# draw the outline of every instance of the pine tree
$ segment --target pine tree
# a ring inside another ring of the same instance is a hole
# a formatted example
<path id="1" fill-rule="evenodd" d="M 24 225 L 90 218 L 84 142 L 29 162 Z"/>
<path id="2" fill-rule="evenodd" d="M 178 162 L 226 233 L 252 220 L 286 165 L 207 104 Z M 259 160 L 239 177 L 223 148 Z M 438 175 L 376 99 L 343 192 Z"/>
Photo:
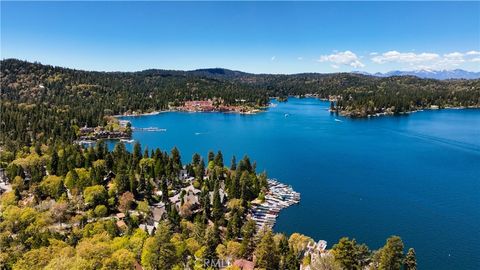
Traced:
<path id="1" fill-rule="evenodd" d="M 192 165 L 197 166 L 200 162 L 201 158 L 199 154 L 197 153 L 195 153 L 192 157 Z"/>
<path id="2" fill-rule="evenodd" d="M 215 156 L 216 155 L 212 152 L 214 151 L 209 151 L 208 156 L 208 162 L 210 162 L 214 160 Z"/>
<path id="3" fill-rule="evenodd" d="M 212 262 L 218 259 L 218 254 L 217 256 L 216 249 L 217 247 L 220 242 L 220 238 L 218 226 L 215 222 L 214 225 L 207 228 L 205 236 L 205 245 L 206 249 L 204 253 L 204 259 L 208 260 Z"/>
<path id="4" fill-rule="evenodd" d="M 388 270 L 401 269 L 403 262 L 403 250 L 404 246 L 402 241 L 400 237 L 396 236 L 391 236 L 387 241 L 381 252 L 380 259 L 379 270 Z"/>
<path id="5" fill-rule="evenodd" d="M 215 165 L 220 167 L 223 168 L 224 166 L 223 160 L 223 156 L 221 151 L 218 151 L 216 156 L 215 157 L 214 161 Z"/>
<path id="6" fill-rule="evenodd" d="M 171 229 L 169 225 L 165 222 L 161 222 L 157 228 L 155 236 L 151 237 L 146 240 L 142 251 L 141 258 L 142 266 L 146 269 L 172 269 L 177 260 L 175 247 L 170 240 L 172 236 Z"/>
<path id="7" fill-rule="evenodd" d="M 236 158 L 237 157 L 233 156 L 232 155 L 231 164 L 230 170 L 234 171 L 234 169 L 235 171 L 237 166 L 236 162 Z"/>
<path id="8" fill-rule="evenodd" d="M 404 269 L 407 270 L 415 270 L 417 269 L 416 254 L 414 249 L 412 248 L 411 247 L 408 251 L 404 261 Z"/>
<path id="9" fill-rule="evenodd" d="M 134 171 L 132 170 L 130 170 L 129 175 L 129 189 L 132 194 L 136 194 L 137 192 L 137 183 Z"/>
<path id="10" fill-rule="evenodd" d="M 165 203 L 169 201 L 168 188 L 167 180 L 166 177 L 162 177 L 161 182 L 162 199 L 163 202 Z"/>
<path id="11" fill-rule="evenodd" d="M 222 207 L 221 200 L 219 192 L 219 186 L 218 181 L 215 185 L 213 196 L 212 213 L 212 217 L 214 222 L 219 222 L 223 215 L 223 211 Z"/>
<path id="12" fill-rule="evenodd" d="M 162 178 L 164 175 L 164 166 L 161 159 L 157 159 L 155 163 L 154 172 L 154 176 L 155 174 L 156 179 L 162 179 Z"/>
<path id="13" fill-rule="evenodd" d="M 171 152 L 172 160 L 172 164 L 174 171 L 172 171 L 176 174 L 174 175 L 178 175 L 182 167 L 181 158 L 179 150 L 175 147 L 174 147 Z"/>
<path id="14" fill-rule="evenodd" d="M 206 220 L 203 221 L 207 222 L 211 217 L 210 200 L 209 192 L 207 191 L 209 190 L 204 188 L 202 192 L 203 203 L 202 205 L 203 209 L 203 213 Z"/>
<path id="15" fill-rule="evenodd" d="M 260 268 L 264 268 L 268 270 L 277 270 L 279 265 L 279 261 L 278 254 L 273 236 L 273 234 L 271 230 L 265 227 L 259 243 L 256 248 L 254 253 L 256 261 L 255 260 L 255 265 Z"/>
<path id="16" fill-rule="evenodd" d="M 57 175 L 59 163 L 59 157 L 56 150 L 54 149 L 53 148 L 51 160 L 49 166 L 49 171 L 51 175 Z"/>
<path id="17" fill-rule="evenodd" d="M 180 216 L 177 209 L 175 204 L 171 204 L 170 206 L 170 210 L 168 213 L 169 220 L 173 226 L 175 228 L 177 228 L 179 226 L 180 222 Z"/>
<path id="18" fill-rule="evenodd" d="M 294 269 L 299 269 L 300 267 L 300 263 L 299 259 L 294 253 L 292 250 L 289 250 L 285 258 L 285 262 L 283 268 L 283 269 L 287 270 Z M 311 268 L 314 269 L 316 268 Z"/>
<path id="19" fill-rule="evenodd" d="M 240 188 L 240 181 L 241 173 L 237 168 L 237 170 L 234 176 L 231 181 L 231 183 L 229 189 L 229 194 L 228 194 L 230 198 L 240 198 L 241 193 Z"/>
<path id="20" fill-rule="evenodd" d="M 139 161 L 142 159 L 141 146 L 139 142 L 137 142 L 139 141 L 135 142 L 133 149 L 132 158 L 132 164 L 135 169 L 137 165 L 138 166 Z"/>
<path id="21" fill-rule="evenodd" d="M 255 246 L 255 238 L 254 240 L 256 229 L 256 225 L 255 221 L 251 220 L 248 220 L 243 226 L 241 230 L 242 232 L 242 243 L 241 241 L 242 249 L 242 253 L 245 258 L 250 259 L 253 253 Z"/>
<path id="22" fill-rule="evenodd" d="M 119 172 L 115 177 L 115 181 L 119 194 L 121 194 L 125 192 L 130 190 L 130 180 L 128 176 L 123 172 Z"/>

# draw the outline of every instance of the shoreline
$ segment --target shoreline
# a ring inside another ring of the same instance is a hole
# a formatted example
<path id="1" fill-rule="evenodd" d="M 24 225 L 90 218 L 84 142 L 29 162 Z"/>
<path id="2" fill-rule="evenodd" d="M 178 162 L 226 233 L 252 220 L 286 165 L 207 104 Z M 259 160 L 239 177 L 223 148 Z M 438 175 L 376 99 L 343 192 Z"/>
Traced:
<path id="1" fill-rule="evenodd" d="M 261 114 L 259 113 L 267 112 L 269 108 L 275 108 L 278 104 L 270 102 L 268 106 L 257 109 L 250 110 L 246 111 L 231 111 L 211 110 L 207 111 L 201 110 L 173 109 L 162 110 L 143 113 L 137 113 L 119 114 L 111 116 L 115 118 L 130 117 L 138 117 L 156 115 L 164 113 L 186 112 L 187 113 L 220 113 L 229 114 L 252 115 Z M 397 113 L 391 112 L 385 112 L 371 113 L 363 115 L 357 115 L 354 111 L 346 110 L 338 110 L 338 114 L 341 116 L 354 119 L 356 118 L 358 119 L 376 117 L 385 116 L 404 115 L 422 111 L 431 110 L 443 110 L 450 109 L 454 110 L 469 109 L 480 109 L 480 105 L 475 105 L 473 106 L 456 106 L 434 107 L 419 108 L 415 110 L 401 112 Z M 313 95 L 306 95 L 302 97 L 298 96 L 290 96 L 297 98 L 312 98 L 317 99 L 321 101 L 328 102 L 329 100 L 325 98 L 321 98 L 317 96 Z M 336 110 L 327 109 L 331 113 L 337 113 Z M 276 99 L 274 96 L 272 99 Z"/>
<path id="2" fill-rule="evenodd" d="M 198 110 L 176 109 L 171 109 L 158 111 L 154 111 L 145 113 L 137 113 L 121 114 L 113 115 L 111 116 L 117 118 L 126 117 L 138 117 L 145 116 L 156 115 L 164 113 L 180 112 L 193 113 L 217 113 L 232 114 L 249 115 L 253 115 L 265 112 L 266 112 L 269 108 L 277 106 L 276 105 L 271 103 L 267 106 L 253 109 L 245 111 L 239 111 L 231 110 L 233 111 L 211 110 L 207 111 L 203 110 Z"/>
<path id="3" fill-rule="evenodd" d="M 374 117 L 387 116 L 396 116 L 407 115 L 418 112 L 426 111 L 430 111 L 453 110 L 463 110 L 480 109 L 480 106 L 446 106 L 448 107 L 438 108 L 434 107 L 434 108 L 430 107 L 424 108 L 419 108 L 415 110 L 405 111 L 396 113 L 391 111 L 385 112 L 371 113 L 363 115 L 357 115 L 354 111 L 344 110 L 339 110 L 338 113 L 340 116 L 353 119 L 362 119 Z M 337 113 L 336 110 L 327 109 L 331 113 Z"/>

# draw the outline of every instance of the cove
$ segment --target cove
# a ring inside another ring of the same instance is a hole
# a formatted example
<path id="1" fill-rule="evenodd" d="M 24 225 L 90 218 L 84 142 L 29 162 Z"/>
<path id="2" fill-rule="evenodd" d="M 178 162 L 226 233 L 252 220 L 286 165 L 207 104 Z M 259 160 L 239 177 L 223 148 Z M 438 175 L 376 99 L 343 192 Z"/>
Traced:
<path id="1" fill-rule="evenodd" d="M 209 150 L 222 150 L 227 165 L 233 154 L 239 159 L 246 153 L 257 162 L 257 171 L 266 170 L 270 177 L 291 185 L 301 194 L 301 203 L 281 211 L 274 230 L 287 233 L 300 232 L 318 240 L 327 240 L 329 249 L 343 236 L 352 237 L 374 249 L 383 246 L 385 239 L 391 235 L 400 235 L 407 247 L 415 247 L 419 269 L 478 269 L 480 265 L 480 162 L 480 110 L 442 110 L 418 112 L 403 116 L 389 116 L 366 119 L 350 119 L 328 113 L 328 102 L 308 98 L 304 99 L 291 98 L 285 103 L 279 103 L 265 112 L 254 115 L 170 112 L 153 115 L 121 118 L 131 121 L 134 128 L 154 127 L 167 130 L 162 132 L 135 131 L 132 138 L 150 149 L 158 147 L 167 152 L 177 145 L 184 161 L 190 161 L 193 153 L 198 152 L 205 158 Z"/>

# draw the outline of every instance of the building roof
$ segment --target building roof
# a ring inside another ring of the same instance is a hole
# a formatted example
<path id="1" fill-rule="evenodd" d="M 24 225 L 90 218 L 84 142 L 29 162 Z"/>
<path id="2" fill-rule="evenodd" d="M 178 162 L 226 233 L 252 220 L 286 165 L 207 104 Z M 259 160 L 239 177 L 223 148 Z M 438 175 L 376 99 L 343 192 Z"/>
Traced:
<path id="1" fill-rule="evenodd" d="M 124 228 L 128 227 L 127 226 L 126 223 L 122 220 L 120 220 L 116 222 L 117 227 L 121 229 Z"/>
<path id="2" fill-rule="evenodd" d="M 253 270 L 255 265 L 252 261 L 250 261 L 243 259 L 239 259 L 234 261 L 233 265 L 238 267 L 242 270 Z"/>
<path id="3" fill-rule="evenodd" d="M 145 224 L 141 224 L 140 223 L 139 228 L 145 231 L 149 234 L 151 235 L 153 232 L 155 228 L 155 226 Z"/>
<path id="4" fill-rule="evenodd" d="M 166 207 L 162 204 L 158 204 L 156 205 L 151 207 L 151 210 L 154 222 L 155 221 L 160 221 L 165 213 L 166 213 L 165 208 Z"/>

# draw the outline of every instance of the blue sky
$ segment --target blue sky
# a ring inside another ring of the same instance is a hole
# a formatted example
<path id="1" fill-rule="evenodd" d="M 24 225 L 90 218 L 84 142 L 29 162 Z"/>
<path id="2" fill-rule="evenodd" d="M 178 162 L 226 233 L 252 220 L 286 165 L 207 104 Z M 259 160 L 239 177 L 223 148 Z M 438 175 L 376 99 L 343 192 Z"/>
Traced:
<path id="1" fill-rule="evenodd" d="M 151 68 L 174 69 L 186 70 L 211 67 L 221 67 L 257 73 L 285 73 L 354 71 L 383 72 L 392 70 L 437 69 L 462 69 L 480 71 L 480 2 L 257 2 L 37 2 L 1 2 L 1 58 L 15 58 L 80 69 L 114 71 L 133 71 Z"/>

